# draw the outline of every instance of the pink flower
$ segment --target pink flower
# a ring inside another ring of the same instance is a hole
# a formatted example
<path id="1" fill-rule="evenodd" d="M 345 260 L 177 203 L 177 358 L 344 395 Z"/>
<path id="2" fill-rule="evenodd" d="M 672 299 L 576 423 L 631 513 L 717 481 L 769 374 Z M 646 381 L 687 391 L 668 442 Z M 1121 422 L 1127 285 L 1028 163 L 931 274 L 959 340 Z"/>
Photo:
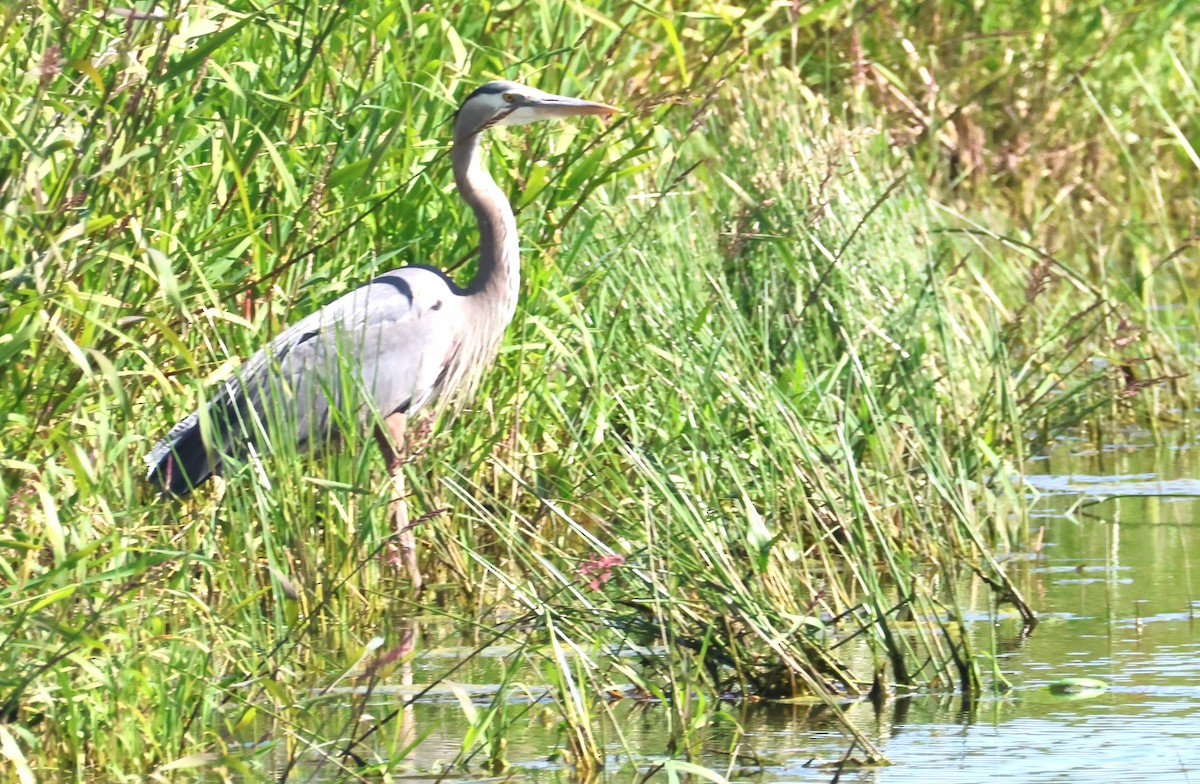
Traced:
<path id="1" fill-rule="evenodd" d="M 588 587 L 596 591 L 612 577 L 612 569 L 625 563 L 624 557 L 617 554 L 610 554 L 585 560 L 581 563 L 578 570 L 581 577 L 586 579 Z"/>

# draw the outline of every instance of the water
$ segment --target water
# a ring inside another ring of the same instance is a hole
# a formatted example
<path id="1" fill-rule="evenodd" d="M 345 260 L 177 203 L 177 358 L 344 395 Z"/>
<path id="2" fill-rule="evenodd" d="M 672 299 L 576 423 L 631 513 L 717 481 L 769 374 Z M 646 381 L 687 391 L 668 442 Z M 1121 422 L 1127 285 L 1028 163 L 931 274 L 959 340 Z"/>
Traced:
<path id="1" fill-rule="evenodd" d="M 891 700 L 879 710 L 865 701 L 848 707 L 849 716 L 893 763 L 887 767 L 842 767 L 840 782 L 978 782 L 998 775 L 1019 782 L 1074 782 L 1080 779 L 1119 782 L 1200 782 L 1200 583 L 1200 487 L 1197 449 L 1128 447 L 1099 450 L 1063 443 L 1051 456 L 1030 462 L 1027 484 L 1035 492 L 1034 527 L 1043 527 L 1041 551 L 1013 555 L 1009 567 L 1043 621 L 1030 638 L 1023 637 L 1015 618 L 996 625 L 1001 671 L 1013 689 L 969 704 L 950 694 Z M 738 782 L 832 781 L 848 744 L 828 713 L 808 705 L 745 704 L 728 707 L 743 731 L 735 764 L 723 752 L 735 737 L 730 724 L 711 727 L 700 762 Z M 541 690 L 534 687 L 527 700 L 513 703 L 506 735 L 510 774 L 531 781 L 569 779 L 567 766 L 548 755 L 563 745 L 555 716 L 535 703 Z M 460 694 L 446 688 L 425 696 L 411 715 L 410 736 L 422 739 L 408 760 L 418 778 L 441 770 L 460 750 L 464 728 Z M 645 759 L 666 754 L 666 718 L 662 706 L 626 700 L 612 704 L 621 738 L 610 729 L 603 739 L 615 763 L 609 779 L 632 780 L 619 764 L 626 746 Z M 1046 686 L 1063 677 L 1103 678 L 1111 687 L 1097 696 L 1074 698 L 1052 694 Z M 467 682 L 497 681 L 504 657 L 479 657 L 454 677 Z M 447 671 L 448 658 L 429 653 L 418 658 L 415 681 L 432 681 Z"/>

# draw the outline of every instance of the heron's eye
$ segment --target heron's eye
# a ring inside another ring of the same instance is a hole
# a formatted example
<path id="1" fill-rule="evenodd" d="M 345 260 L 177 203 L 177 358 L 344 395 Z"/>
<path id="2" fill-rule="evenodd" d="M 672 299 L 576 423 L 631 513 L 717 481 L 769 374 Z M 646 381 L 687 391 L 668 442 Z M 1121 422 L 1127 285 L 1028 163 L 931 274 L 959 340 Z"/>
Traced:
<path id="1" fill-rule="evenodd" d="M 515 99 L 515 95 L 511 93 L 503 93 L 503 100 L 507 103 L 512 103 Z"/>

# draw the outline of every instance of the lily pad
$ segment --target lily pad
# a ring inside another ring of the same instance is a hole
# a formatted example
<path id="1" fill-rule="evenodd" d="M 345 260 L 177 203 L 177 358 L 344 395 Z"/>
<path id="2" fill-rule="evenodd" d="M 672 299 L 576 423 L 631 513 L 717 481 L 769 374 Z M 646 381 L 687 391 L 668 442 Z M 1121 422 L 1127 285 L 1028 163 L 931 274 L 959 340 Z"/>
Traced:
<path id="1" fill-rule="evenodd" d="M 1096 678 L 1080 677 L 1069 677 L 1050 683 L 1047 687 L 1051 693 L 1060 695 L 1083 696 L 1094 696 L 1109 690 L 1109 684 L 1105 681 Z"/>

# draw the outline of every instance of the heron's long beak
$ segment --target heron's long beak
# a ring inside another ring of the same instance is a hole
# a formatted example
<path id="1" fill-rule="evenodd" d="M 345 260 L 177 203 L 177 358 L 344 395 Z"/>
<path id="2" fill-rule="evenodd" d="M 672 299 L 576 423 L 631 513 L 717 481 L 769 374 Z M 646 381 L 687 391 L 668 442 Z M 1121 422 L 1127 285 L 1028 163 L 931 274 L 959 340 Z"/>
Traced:
<path id="1" fill-rule="evenodd" d="M 601 103 L 548 94 L 544 96 L 540 96 L 527 107 L 535 113 L 539 119 L 555 119 L 565 117 L 583 115 L 595 115 L 608 116 L 620 111 L 617 107 Z"/>

